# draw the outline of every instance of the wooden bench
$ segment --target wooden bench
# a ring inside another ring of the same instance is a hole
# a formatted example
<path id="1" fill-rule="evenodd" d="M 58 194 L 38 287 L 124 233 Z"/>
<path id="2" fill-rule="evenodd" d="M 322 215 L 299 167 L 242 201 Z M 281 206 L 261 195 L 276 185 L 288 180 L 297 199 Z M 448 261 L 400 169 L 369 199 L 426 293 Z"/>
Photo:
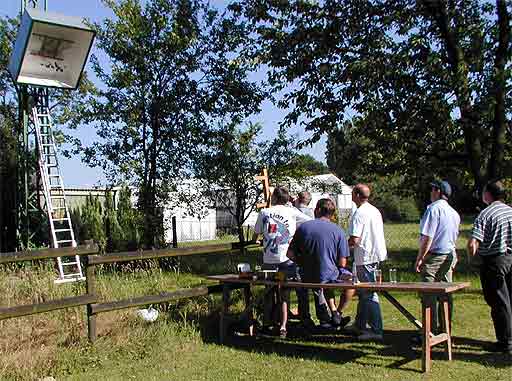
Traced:
<path id="1" fill-rule="evenodd" d="M 302 288 L 313 289 L 317 288 L 330 289 L 363 289 L 380 293 L 414 325 L 422 332 L 422 372 L 431 372 L 431 348 L 435 345 L 445 342 L 445 349 L 448 360 L 452 361 L 451 334 L 451 329 L 449 315 L 448 295 L 469 286 L 469 282 L 453 283 L 445 283 L 441 282 L 431 283 L 422 282 L 400 283 L 360 283 L 356 284 L 348 283 L 339 283 L 327 284 L 292 282 L 284 282 L 244 279 L 240 279 L 238 275 L 227 274 L 223 275 L 208 276 L 207 279 L 218 281 L 223 288 L 222 305 L 220 317 L 219 332 L 220 343 L 224 342 L 227 327 L 226 320 L 229 308 L 229 302 L 232 289 L 243 288 L 246 308 L 244 312 L 252 322 L 253 308 L 252 286 L 270 286 L 270 288 Z M 417 292 L 420 296 L 422 307 L 422 317 L 421 322 L 393 297 L 389 292 Z M 434 336 L 431 331 L 431 315 L 433 298 L 431 296 L 439 297 L 441 307 L 444 313 L 444 320 L 442 324 L 444 332 Z M 252 324 L 248 329 L 251 336 L 254 332 L 254 328 Z"/>

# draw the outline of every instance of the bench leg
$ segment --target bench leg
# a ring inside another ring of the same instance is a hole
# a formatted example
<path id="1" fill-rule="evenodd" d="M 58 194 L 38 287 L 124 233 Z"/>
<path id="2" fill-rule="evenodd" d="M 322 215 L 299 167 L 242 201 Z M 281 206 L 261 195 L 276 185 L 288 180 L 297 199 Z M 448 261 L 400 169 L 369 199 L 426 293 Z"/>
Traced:
<path id="1" fill-rule="evenodd" d="M 231 290 L 228 284 L 223 284 L 222 301 L 221 306 L 219 326 L 219 340 L 221 344 L 225 342 L 224 341 L 227 329 L 227 315 L 229 308 L 229 303 Z"/>
<path id="2" fill-rule="evenodd" d="M 443 298 L 442 300 L 443 316 L 443 324 L 444 332 L 445 332 L 447 336 L 446 344 L 446 351 L 448 358 L 449 362 L 450 361 L 452 360 L 452 351 L 451 334 L 450 313 L 449 302 L 447 298 Z"/>
<path id="3" fill-rule="evenodd" d="M 245 304 L 247 312 L 247 317 L 249 324 L 249 336 L 254 336 L 254 323 L 252 294 L 251 290 L 251 286 L 249 283 L 244 289 L 244 294 Z"/>
<path id="4" fill-rule="evenodd" d="M 431 345 L 430 341 L 431 325 L 431 313 L 432 307 L 431 302 L 426 299 L 427 298 L 422 298 L 422 332 L 423 336 L 422 345 L 422 372 L 431 372 Z"/>

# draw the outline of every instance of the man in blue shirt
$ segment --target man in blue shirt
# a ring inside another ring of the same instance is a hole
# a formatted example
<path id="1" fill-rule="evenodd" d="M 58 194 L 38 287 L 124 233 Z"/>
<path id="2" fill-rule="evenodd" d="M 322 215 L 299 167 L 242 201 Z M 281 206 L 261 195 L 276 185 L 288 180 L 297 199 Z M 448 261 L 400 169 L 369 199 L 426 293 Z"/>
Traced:
<path id="1" fill-rule="evenodd" d="M 446 181 L 435 181 L 431 183 L 431 191 L 430 195 L 432 203 L 427 208 L 420 222 L 420 240 L 418 253 L 415 265 L 416 272 L 421 273 L 422 281 L 427 282 L 452 282 L 452 277 L 453 269 L 457 261 L 455 247 L 456 249 L 456 241 L 459 233 L 460 217 L 458 213 L 448 204 L 448 199 L 452 193 L 450 184 Z M 438 307 L 437 298 L 432 297 L 432 331 L 436 333 L 439 332 L 439 323 L 442 318 L 441 310 L 438 311 Z M 452 304 L 451 297 L 449 297 L 450 313 L 450 322 L 452 313 Z"/>
<path id="2" fill-rule="evenodd" d="M 331 283 L 351 279 L 351 273 L 345 267 L 350 254 L 347 239 L 343 230 L 337 225 L 330 221 L 334 214 L 336 207 L 333 201 L 329 199 L 320 199 L 317 204 L 314 212 L 316 219 L 305 222 L 298 227 L 288 251 L 288 257 L 303 268 L 303 282 L 312 283 Z M 347 290 L 342 293 L 338 307 L 336 306 L 332 290 L 314 289 L 316 312 L 321 324 L 325 326 L 329 321 L 334 325 L 345 326 L 350 320 L 349 316 L 342 318 L 342 311 L 346 306 L 353 295 L 355 290 Z"/>

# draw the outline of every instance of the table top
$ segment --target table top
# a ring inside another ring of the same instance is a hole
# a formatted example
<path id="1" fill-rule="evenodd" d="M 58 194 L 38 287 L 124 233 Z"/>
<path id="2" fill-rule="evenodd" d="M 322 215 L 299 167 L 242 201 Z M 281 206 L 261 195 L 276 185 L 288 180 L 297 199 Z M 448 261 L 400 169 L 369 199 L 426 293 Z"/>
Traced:
<path id="1" fill-rule="evenodd" d="M 223 283 L 249 284 L 254 285 L 268 285 L 272 286 L 279 285 L 294 288 L 300 287 L 311 288 L 338 289 L 366 289 L 374 291 L 395 291 L 410 292 L 433 293 L 451 293 L 469 287 L 470 282 L 457 282 L 453 283 L 443 282 L 402 282 L 392 283 L 388 282 L 376 283 L 370 283 L 362 282 L 355 284 L 348 282 L 323 284 L 317 283 L 308 283 L 287 281 L 283 282 L 263 280 L 255 280 L 243 278 L 239 278 L 237 274 L 225 274 L 219 275 L 208 276 L 205 278 Z"/>

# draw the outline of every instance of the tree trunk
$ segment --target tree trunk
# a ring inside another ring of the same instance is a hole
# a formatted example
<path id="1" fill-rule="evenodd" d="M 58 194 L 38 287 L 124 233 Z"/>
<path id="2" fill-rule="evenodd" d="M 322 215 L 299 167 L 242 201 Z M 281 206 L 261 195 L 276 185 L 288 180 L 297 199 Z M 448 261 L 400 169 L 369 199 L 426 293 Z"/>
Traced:
<path id="1" fill-rule="evenodd" d="M 496 3 L 499 34 L 498 46 L 496 51 L 494 89 L 495 105 L 493 125 L 491 155 L 488 164 L 488 175 L 489 179 L 503 177 L 504 155 L 504 149 L 506 142 L 506 119 L 505 100 L 506 84 L 508 77 L 505 68 L 507 61 L 511 54 L 509 46 L 511 37 L 510 17 L 507 11 L 507 6 L 505 0 L 497 0 Z"/>

